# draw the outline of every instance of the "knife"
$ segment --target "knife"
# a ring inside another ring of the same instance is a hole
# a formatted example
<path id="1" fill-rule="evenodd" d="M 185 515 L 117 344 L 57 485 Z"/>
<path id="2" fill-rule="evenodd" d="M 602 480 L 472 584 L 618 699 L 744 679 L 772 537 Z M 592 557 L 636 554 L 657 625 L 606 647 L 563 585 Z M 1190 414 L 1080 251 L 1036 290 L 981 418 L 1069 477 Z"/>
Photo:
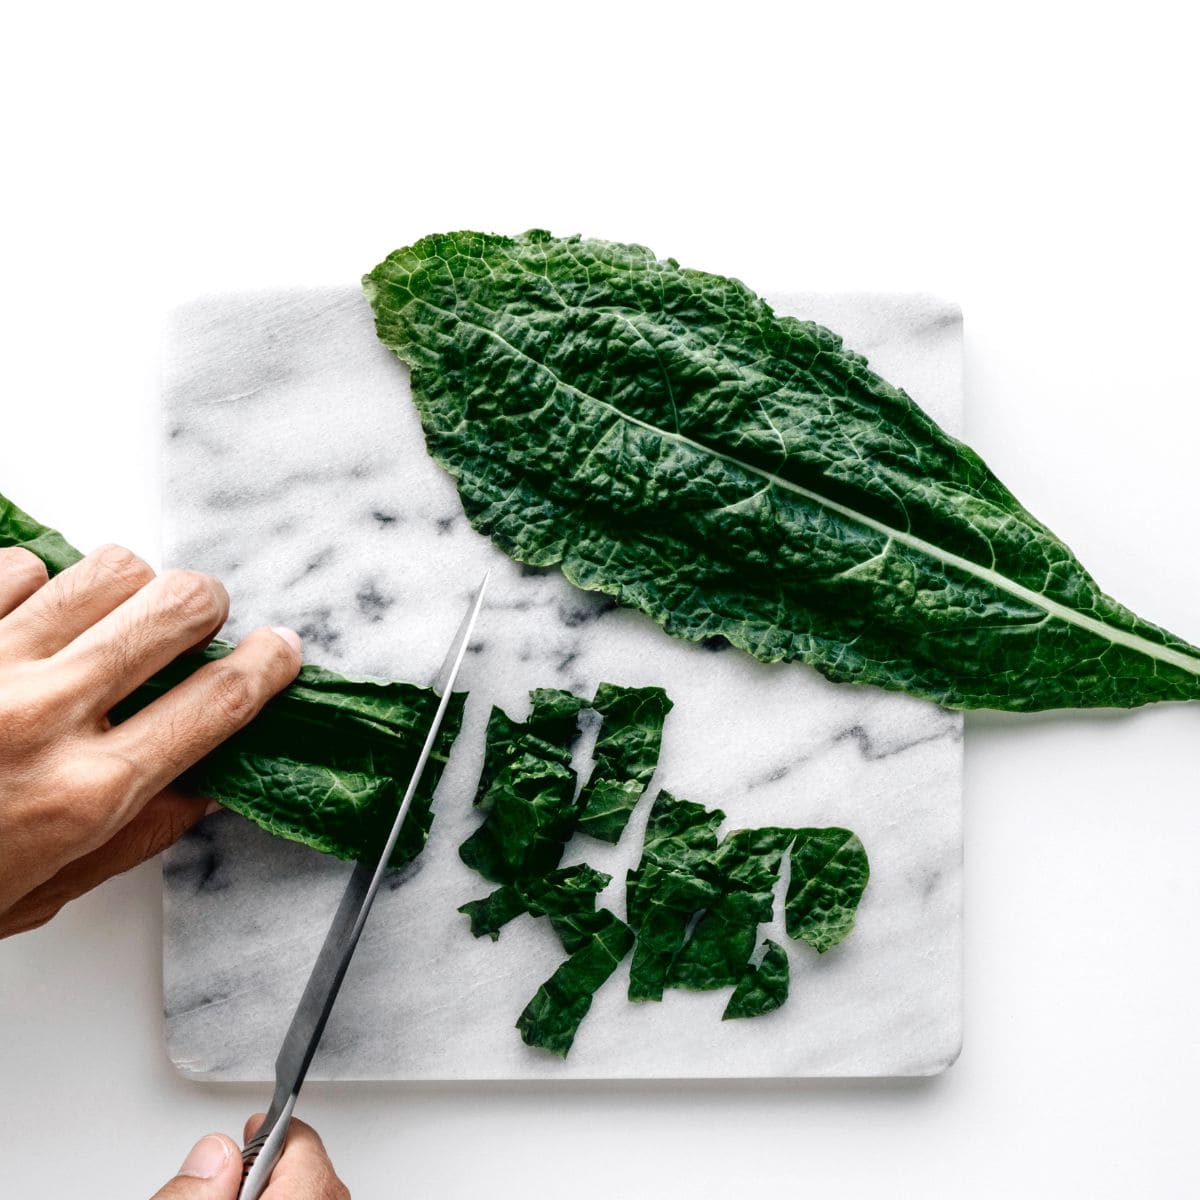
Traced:
<path id="1" fill-rule="evenodd" d="M 355 865 L 279 1052 L 275 1066 L 275 1085 L 271 1103 L 263 1123 L 243 1149 L 243 1180 L 238 1200 L 259 1200 L 281 1155 L 296 1100 L 360 936 L 364 924 L 409 811 L 412 800 L 438 736 L 455 682 L 480 611 L 490 571 L 483 576 L 432 686 L 440 700 L 384 848 L 376 862 L 360 861 Z"/>

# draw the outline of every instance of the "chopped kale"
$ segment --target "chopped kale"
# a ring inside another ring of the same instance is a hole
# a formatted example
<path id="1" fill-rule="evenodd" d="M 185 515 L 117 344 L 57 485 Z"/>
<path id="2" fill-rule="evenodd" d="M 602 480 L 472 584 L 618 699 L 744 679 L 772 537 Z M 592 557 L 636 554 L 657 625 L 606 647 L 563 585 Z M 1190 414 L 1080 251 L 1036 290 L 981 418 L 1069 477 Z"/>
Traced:
<path id="1" fill-rule="evenodd" d="M 523 1010 L 516 1024 L 525 1042 L 565 1057 L 597 991 L 632 948 L 628 999 L 660 1001 L 667 986 L 699 991 L 733 988 L 723 1019 L 755 1017 L 783 1005 L 789 992 L 789 959 L 783 947 L 767 938 L 755 963 L 759 926 L 771 921 L 784 854 L 792 851 L 784 919 L 789 936 L 824 952 L 848 936 L 870 871 L 858 837 L 843 829 L 748 828 L 717 836 L 726 814 L 660 791 L 650 810 L 639 864 L 626 875 L 626 920 L 595 904 L 611 877 L 583 864 L 558 868 L 566 843 L 575 831 L 588 829 L 607 840 L 617 841 L 657 764 L 663 720 L 671 704 L 661 689 L 632 689 L 603 684 L 592 703 L 605 720 L 595 748 L 593 774 L 576 799 L 571 754 L 584 701 L 564 691 L 534 691 L 530 718 L 518 723 L 496 708 L 489 721 L 485 762 L 475 802 L 485 821 L 459 850 L 464 862 L 501 887 L 462 906 L 475 936 L 497 939 L 503 926 L 521 914 L 548 918 L 568 956 Z"/>
<path id="2" fill-rule="evenodd" d="M 460 848 L 461 860 L 491 882 L 505 883 L 538 877 L 556 868 L 577 821 L 575 798 L 576 774 L 569 764 L 573 744 L 578 736 L 578 715 L 586 702 L 563 690 L 541 689 L 531 693 L 532 711 L 525 723 L 515 722 L 496 707 L 490 715 L 484 767 L 474 804 L 487 814 L 486 820 Z"/>
<path id="3" fill-rule="evenodd" d="M 593 752 L 594 768 L 580 798 L 579 830 L 597 839 L 616 844 L 623 832 L 632 813 L 657 767 L 665 718 L 672 705 L 664 690 L 657 687 L 629 688 L 602 682 L 598 688 L 592 707 L 602 715 L 603 723 Z"/>
<path id="4" fill-rule="evenodd" d="M 642 858 L 637 868 L 627 873 L 626 888 L 627 917 L 637 936 L 630 972 L 628 995 L 631 1000 L 661 999 L 672 965 L 685 943 L 691 916 L 719 896 L 719 889 L 698 871 L 717 848 L 716 829 L 725 818 L 721 810 L 709 811 L 699 804 L 677 799 L 663 790 L 655 799 L 646 830 Z"/>
<path id="5" fill-rule="evenodd" d="M 596 919 L 589 935 L 578 942 L 578 947 L 570 956 L 538 990 L 517 1021 L 517 1026 L 526 1044 L 539 1047 L 565 1057 L 571 1046 L 579 1025 L 590 1009 L 593 996 L 629 952 L 634 940 L 633 932 L 610 911 L 601 910 L 593 914 Z"/>
<path id="6" fill-rule="evenodd" d="M 787 1000 L 789 989 L 789 966 L 786 950 L 776 942 L 766 938 L 763 944 L 765 952 L 758 966 L 747 964 L 723 1013 L 723 1020 L 759 1016 L 778 1008 Z"/>
<path id="7" fill-rule="evenodd" d="M 757 944 L 757 926 L 772 919 L 773 893 L 783 855 L 795 836 L 794 830 L 768 828 L 739 830 L 727 835 L 713 854 L 698 868 L 718 892 L 696 921 L 690 937 L 675 958 L 668 975 L 668 985 L 695 990 L 709 990 L 737 984 Z"/>
<path id="8" fill-rule="evenodd" d="M 486 935 L 497 941 L 501 927 L 516 917 L 528 913 L 534 916 L 566 919 L 580 912 L 594 907 L 594 898 L 610 881 L 611 877 L 584 864 L 556 870 L 543 877 L 501 886 L 483 899 L 466 903 L 457 910 L 470 916 L 472 933 L 477 937 Z M 560 931 L 560 938 L 568 950 L 574 948 Z"/>
<path id="9" fill-rule="evenodd" d="M 789 937 L 806 942 L 822 954 L 845 939 L 853 929 L 857 907 L 869 879 L 869 864 L 860 839 L 848 830 L 832 827 L 821 829 L 802 829 L 797 831 L 791 855 L 791 875 L 785 903 L 785 922 Z"/>
<path id="10" fill-rule="evenodd" d="M 583 864 L 556 870 L 565 845 L 578 825 L 581 808 L 575 794 L 576 774 L 570 766 L 572 747 L 578 735 L 578 714 L 588 703 L 566 691 L 543 689 L 531 693 L 532 711 L 525 723 L 515 722 L 500 710 L 494 708 L 489 721 L 485 760 L 475 804 L 487 817 L 460 849 L 460 858 L 485 878 L 503 885 L 488 896 L 461 906 L 475 935 L 498 938 L 501 927 L 523 913 L 547 918 L 569 956 L 539 989 L 516 1023 L 526 1043 L 565 1056 L 595 994 L 633 945 L 633 932 L 609 910 L 596 910 L 596 897 L 612 878 Z M 629 752 L 630 770 L 642 770 L 649 751 Z M 628 690 L 602 685 L 614 694 Z M 647 780 L 655 767 L 650 761 Z"/>

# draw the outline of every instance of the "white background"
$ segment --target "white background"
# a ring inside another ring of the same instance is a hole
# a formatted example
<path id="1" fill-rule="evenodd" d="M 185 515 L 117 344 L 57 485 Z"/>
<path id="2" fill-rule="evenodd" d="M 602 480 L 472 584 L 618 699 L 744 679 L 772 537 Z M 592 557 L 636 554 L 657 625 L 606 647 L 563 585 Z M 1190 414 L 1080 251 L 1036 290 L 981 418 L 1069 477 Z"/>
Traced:
<path id="1" fill-rule="evenodd" d="M 959 299 L 967 317 L 967 437 L 1026 504 L 1067 540 L 1113 595 L 1198 643 L 1196 335 L 1200 319 L 1195 44 L 1183 5 L 730 5 L 640 3 L 591 5 L 321 5 L 27 5 L 0 33 L 0 120 L 4 120 L 0 198 L 0 490 L 83 546 L 119 539 L 153 556 L 156 543 L 155 368 L 163 308 L 204 290 L 352 280 L 394 247 L 430 231 L 474 227 L 514 232 L 533 225 L 644 243 L 689 265 L 737 275 L 757 289 L 930 290 Z M 526 1087 L 310 1086 L 300 1100 L 358 1198 L 702 1197 L 820 1193 L 937 1197 L 1194 1196 L 1200 826 L 1196 707 L 1124 715 L 970 716 L 967 739 L 966 1050 L 946 1076 L 917 1082 Z M 0 1195 L 147 1197 L 208 1128 L 237 1132 L 263 1089 L 190 1085 L 173 1076 L 162 1049 L 158 869 L 149 865 L 100 889 L 40 931 L 0 946 Z"/>

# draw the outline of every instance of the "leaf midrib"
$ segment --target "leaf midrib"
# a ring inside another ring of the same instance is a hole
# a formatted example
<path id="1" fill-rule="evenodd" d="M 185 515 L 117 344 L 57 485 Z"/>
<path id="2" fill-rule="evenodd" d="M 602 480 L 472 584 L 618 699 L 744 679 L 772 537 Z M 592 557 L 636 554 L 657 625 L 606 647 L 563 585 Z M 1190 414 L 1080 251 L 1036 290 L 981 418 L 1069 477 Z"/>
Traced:
<path id="1" fill-rule="evenodd" d="M 679 433 L 675 433 L 625 412 L 609 402 L 586 392 L 565 380 L 550 367 L 510 342 L 496 331 L 422 297 L 413 297 L 454 320 L 494 339 L 516 356 L 523 358 L 549 375 L 556 385 L 583 400 L 607 409 L 620 419 L 641 427 L 667 441 L 672 441 L 717 458 L 764 480 L 771 485 L 800 496 L 828 510 L 895 540 L 935 561 L 958 570 L 1043 611 L 1055 618 L 1154 660 L 1175 666 L 1200 678 L 1200 659 L 1154 642 L 1073 609 L 992 569 L 950 552 L 908 532 L 898 529 L 762 468 Z"/>

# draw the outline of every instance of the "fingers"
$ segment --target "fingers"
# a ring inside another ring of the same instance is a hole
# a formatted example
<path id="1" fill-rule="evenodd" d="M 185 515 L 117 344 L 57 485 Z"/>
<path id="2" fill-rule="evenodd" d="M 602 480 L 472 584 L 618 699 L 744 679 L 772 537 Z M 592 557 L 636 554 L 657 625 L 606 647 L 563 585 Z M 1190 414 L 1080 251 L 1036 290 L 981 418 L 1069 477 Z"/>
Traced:
<path id="1" fill-rule="evenodd" d="M 283 1153 L 272 1174 L 270 1182 L 263 1194 L 263 1200 L 349 1200 L 350 1193 L 337 1175 L 321 1139 L 314 1129 L 303 1121 L 293 1118 L 290 1123 Z M 259 1112 L 246 1121 L 243 1141 L 248 1141 L 258 1129 L 265 1115 Z"/>
<path id="2" fill-rule="evenodd" d="M 335 1172 L 319 1136 L 305 1122 L 292 1118 L 283 1153 L 262 1196 L 264 1200 L 350 1200 L 350 1194 Z M 226 1136 L 213 1134 L 201 1139 L 189 1154 L 176 1177 L 156 1193 L 151 1200 L 236 1200 L 241 1182 L 242 1160 L 238 1149 Z M 258 1114 L 247 1122 L 245 1140 L 249 1138 L 261 1123 L 264 1114 Z"/>
<path id="3" fill-rule="evenodd" d="M 115 755 L 135 763 L 139 778 L 134 803 L 156 793 L 249 722 L 259 713 L 265 703 L 294 679 L 301 664 L 301 642 L 292 630 L 263 628 L 250 633 L 227 657 L 208 663 L 138 713 L 101 736 Z"/>
<path id="4" fill-rule="evenodd" d="M 68 671 L 85 690 L 97 715 L 106 712 L 162 667 L 187 650 L 205 642 L 226 622 L 230 600 L 221 582 L 201 572 L 173 570 L 151 580 L 84 631 L 55 655 L 55 662 Z"/>
<path id="5" fill-rule="evenodd" d="M 199 1141 L 189 1153 L 176 1176 L 153 1196 L 151 1200 L 236 1200 L 241 1185 L 242 1161 L 239 1150 L 228 1137 L 218 1134 L 210 1134 Z"/>
<path id="6" fill-rule="evenodd" d="M 169 789 L 153 798 L 132 820 L 98 848 L 67 864 L 49 879 L 35 888 L 0 916 L 0 937 L 30 931 L 47 923 L 67 904 L 111 877 L 130 869 L 165 849 L 204 816 L 210 805 L 209 800 Z"/>
<path id="7" fill-rule="evenodd" d="M 48 582 L 48 573 L 45 566 L 38 557 L 22 547 L 2 547 L 0 551 L 0 618 L 6 617 Z"/>
<path id="8" fill-rule="evenodd" d="M 155 576 L 151 568 L 133 553 L 119 546 L 104 546 L 85 557 L 30 594 L 30 598 L 0 623 L 0 651 L 8 655 L 32 658 L 46 657 L 58 651 L 133 595 Z"/>

